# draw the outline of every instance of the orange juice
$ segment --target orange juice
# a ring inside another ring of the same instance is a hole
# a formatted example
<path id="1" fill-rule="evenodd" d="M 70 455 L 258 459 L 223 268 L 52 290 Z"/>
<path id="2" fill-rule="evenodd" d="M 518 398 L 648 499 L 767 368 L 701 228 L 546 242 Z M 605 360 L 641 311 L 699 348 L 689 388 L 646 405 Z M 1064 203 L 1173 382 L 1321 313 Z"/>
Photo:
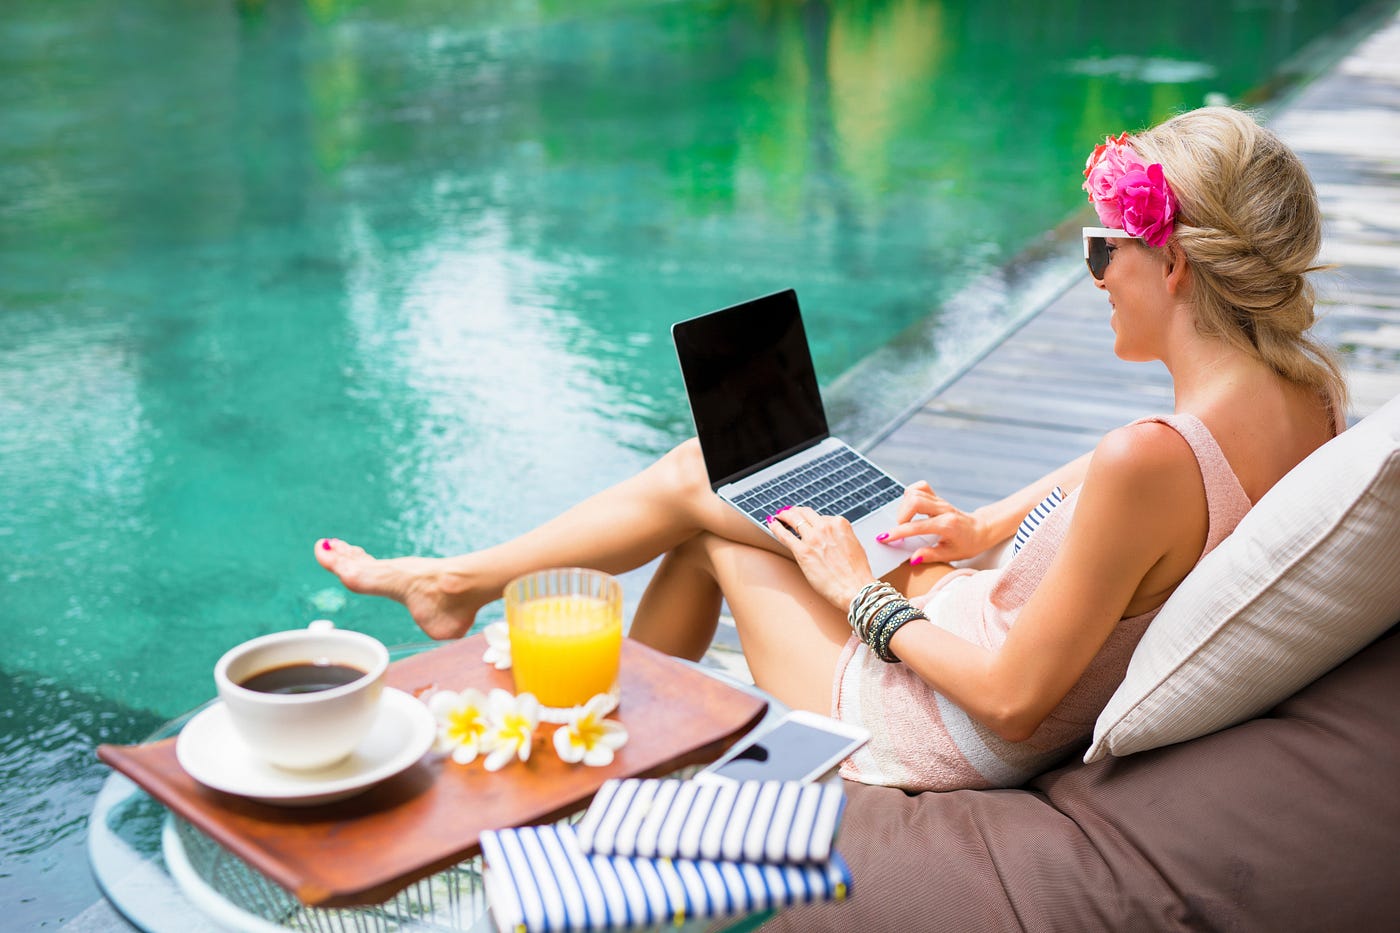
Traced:
<path id="1" fill-rule="evenodd" d="M 513 676 L 517 693 L 532 692 L 543 706 L 559 709 L 583 704 L 598 693 L 614 693 L 618 676 L 622 631 L 620 601 L 583 595 L 537 596 L 509 608 L 508 615 Z"/>

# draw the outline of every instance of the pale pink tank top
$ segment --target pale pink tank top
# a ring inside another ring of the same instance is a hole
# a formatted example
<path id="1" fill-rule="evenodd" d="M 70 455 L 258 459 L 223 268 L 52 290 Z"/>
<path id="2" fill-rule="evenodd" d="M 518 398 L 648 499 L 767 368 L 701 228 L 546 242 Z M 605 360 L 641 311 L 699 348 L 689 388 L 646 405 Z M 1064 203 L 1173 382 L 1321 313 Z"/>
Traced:
<path id="1" fill-rule="evenodd" d="M 930 687 L 903 664 L 884 664 L 852 635 L 838 662 L 833 693 L 833 716 L 862 725 L 872 733 L 871 742 L 842 764 L 841 776 L 865 783 L 924 790 L 1018 786 L 1063 758 L 1091 734 L 1095 720 L 1123 678 L 1133 649 L 1160 608 L 1121 620 L 1076 685 L 1027 741 L 1012 743 L 994 734 Z M 1064 541 L 1078 499 L 1076 488 L 1043 519 L 1018 553 L 1002 568 L 981 571 L 959 570 L 945 576 L 923 600 L 932 622 L 982 647 L 999 647 Z M 1199 462 L 1208 506 L 1208 534 L 1202 557 L 1229 535 L 1252 505 L 1213 436 L 1195 415 L 1175 414 L 1141 419 L 1137 423 L 1156 421 L 1172 427 L 1187 441 Z"/>

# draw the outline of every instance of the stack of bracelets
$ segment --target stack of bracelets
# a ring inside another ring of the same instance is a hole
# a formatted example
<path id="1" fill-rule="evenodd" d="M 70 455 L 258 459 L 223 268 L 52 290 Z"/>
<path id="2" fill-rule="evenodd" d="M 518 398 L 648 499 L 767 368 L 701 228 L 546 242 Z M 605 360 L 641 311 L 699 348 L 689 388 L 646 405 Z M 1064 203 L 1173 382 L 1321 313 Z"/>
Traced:
<path id="1" fill-rule="evenodd" d="M 924 613 L 909 602 L 888 582 L 876 581 L 862 588 L 851 602 L 848 614 L 848 623 L 860 639 L 884 662 L 893 663 L 901 660 L 890 651 L 889 644 L 892 637 L 902 626 L 916 619 L 928 620 Z"/>

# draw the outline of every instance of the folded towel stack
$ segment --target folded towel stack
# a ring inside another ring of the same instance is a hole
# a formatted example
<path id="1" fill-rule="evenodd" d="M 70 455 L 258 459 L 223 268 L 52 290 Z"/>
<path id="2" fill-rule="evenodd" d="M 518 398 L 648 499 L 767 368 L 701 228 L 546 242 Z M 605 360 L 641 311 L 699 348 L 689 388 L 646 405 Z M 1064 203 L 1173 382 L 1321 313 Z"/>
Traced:
<path id="1" fill-rule="evenodd" d="M 520 828 L 482 833 L 481 844 L 487 866 L 486 891 L 498 929 L 504 933 L 544 933 L 548 931 L 597 931 L 678 923 L 688 919 L 738 915 L 820 900 L 849 897 L 852 881 L 847 865 L 831 847 L 845 803 L 841 785 L 788 782 L 699 783 L 667 780 L 613 780 L 604 784 L 580 824 Z"/>

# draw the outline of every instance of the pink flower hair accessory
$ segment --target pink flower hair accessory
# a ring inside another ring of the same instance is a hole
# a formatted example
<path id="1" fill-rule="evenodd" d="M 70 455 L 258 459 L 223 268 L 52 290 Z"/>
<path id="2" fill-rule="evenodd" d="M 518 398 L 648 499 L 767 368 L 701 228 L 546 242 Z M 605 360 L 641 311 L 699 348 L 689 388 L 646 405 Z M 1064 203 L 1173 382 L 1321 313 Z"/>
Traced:
<path id="1" fill-rule="evenodd" d="M 1166 244 L 1173 232 L 1177 203 L 1160 163 L 1147 164 L 1131 146 L 1129 135 L 1125 132 L 1116 137 L 1108 137 L 1103 144 L 1097 145 L 1086 161 L 1083 187 L 1104 226 L 1123 230 L 1131 236 L 1143 239 L 1149 246 L 1160 247 Z"/>

